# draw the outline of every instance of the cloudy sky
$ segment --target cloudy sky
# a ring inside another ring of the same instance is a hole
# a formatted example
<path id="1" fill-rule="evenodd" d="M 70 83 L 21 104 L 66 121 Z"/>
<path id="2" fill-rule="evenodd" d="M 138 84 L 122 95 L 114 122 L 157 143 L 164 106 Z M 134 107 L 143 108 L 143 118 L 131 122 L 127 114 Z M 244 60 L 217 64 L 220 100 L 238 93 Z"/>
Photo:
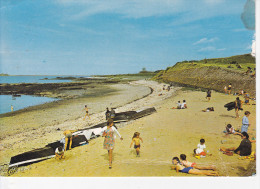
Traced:
<path id="1" fill-rule="evenodd" d="M 174 65 L 177 61 L 222 57 L 250 53 L 252 41 L 254 34 L 254 0 L 121 0 L 13 0 L 0 0 L 0 21 L 1 25 L 0 34 L 0 73 L 28 75 L 81 75 L 104 74 L 137 73 L 144 67 L 148 70 L 154 71 Z"/>

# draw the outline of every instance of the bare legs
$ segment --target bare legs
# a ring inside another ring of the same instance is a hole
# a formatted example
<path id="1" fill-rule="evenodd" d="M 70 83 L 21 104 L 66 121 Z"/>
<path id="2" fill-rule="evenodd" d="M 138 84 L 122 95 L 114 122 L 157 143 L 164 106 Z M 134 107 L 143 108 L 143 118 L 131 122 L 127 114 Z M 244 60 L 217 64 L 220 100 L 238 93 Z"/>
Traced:
<path id="1" fill-rule="evenodd" d="M 88 115 L 89 120 L 90 118 L 90 117 L 88 113 L 86 113 L 85 117 L 82 119 L 85 120 Z"/>
<path id="2" fill-rule="evenodd" d="M 233 151 L 237 149 L 234 147 L 229 148 L 221 147 L 220 146 L 220 150 L 224 152 Z"/>
<path id="3" fill-rule="evenodd" d="M 140 156 L 140 148 L 136 148 L 137 157 L 138 156 Z"/>
<path id="4" fill-rule="evenodd" d="M 109 162 L 109 167 L 111 170 L 112 166 L 112 155 L 113 149 L 109 149 L 111 150 L 108 150 Z"/>
<path id="5" fill-rule="evenodd" d="M 190 174 L 201 175 L 216 176 L 218 176 L 218 172 L 217 171 L 203 170 L 194 169 L 190 169 L 188 173 Z"/>
<path id="6" fill-rule="evenodd" d="M 214 166 L 206 166 L 194 165 L 193 167 L 200 170 L 211 170 L 215 171 L 216 169 L 216 167 Z"/>

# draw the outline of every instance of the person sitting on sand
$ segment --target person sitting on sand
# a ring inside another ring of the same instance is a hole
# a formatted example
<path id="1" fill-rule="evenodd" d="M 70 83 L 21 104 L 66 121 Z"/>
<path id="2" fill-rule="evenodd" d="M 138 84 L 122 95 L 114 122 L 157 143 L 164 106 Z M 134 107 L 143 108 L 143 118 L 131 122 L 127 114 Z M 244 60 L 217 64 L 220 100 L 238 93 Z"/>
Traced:
<path id="1" fill-rule="evenodd" d="M 180 101 L 177 102 L 177 107 L 173 107 L 170 109 L 181 109 L 182 103 L 181 105 Z"/>
<path id="2" fill-rule="evenodd" d="M 173 165 L 171 169 L 173 170 L 175 169 L 177 173 L 179 172 L 191 174 L 200 175 L 217 176 L 218 176 L 218 172 L 209 170 L 199 170 L 193 167 L 184 167 L 181 163 L 178 157 L 173 157 L 172 162 Z"/>
<path id="3" fill-rule="evenodd" d="M 201 111 L 203 112 L 207 112 L 214 111 L 214 107 L 209 107 L 206 109 Z"/>
<path id="4" fill-rule="evenodd" d="M 57 148 L 56 147 L 55 154 L 55 159 L 56 159 L 60 160 L 65 158 L 64 155 L 64 151 L 61 146 Z"/>
<path id="5" fill-rule="evenodd" d="M 197 155 L 202 156 L 200 157 L 205 157 L 207 155 L 204 149 L 206 148 L 205 141 L 205 139 L 200 139 L 200 143 L 197 145 L 197 149 L 194 149 L 194 154 Z"/>
<path id="6" fill-rule="evenodd" d="M 231 134 L 238 135 L 242 136 L 242 134 L 238 132 L 236 132 L 234 128 L 233 128 L 231 124 L 227 124 L 226 129 L 226 135 Z"/>
<path id="7" fill-rule="evenodd" d="M 244 91 L 245 90 L 241 89 L 238 95 L 241 96 L 243 96 L 244 95 Z"/>
<path id="8" fill-rule="evenodd" d="M 89 112 L 86 104 L 85 107 L 86 108 L 84 108 L 86 112 L 85 117 L 82 119 L 85 120 L 87 116 L 88 116 L 90 120 Z"/>
<path id="9" fill-rule="evenodd" d="M 180 157 L 181 161 L 180 161 L 182 165 L 184 165 L 186 167 L 191 167 L 201 170 L 214 170 L 215 172 L 216 168 L 215 166 L 200 166 L 195 163 L 190 162 L 186 160 L 186 156 L 185 154 L 181 154 Z"/>
<path id="10" fill-rule="evenodd" d="M 245 104 L 248 105 L 249 104 L 250 96 L 245 90 L 244 94 Z"/>
<path id="11" fill-rule="evenodd" d="M 70 151 L 72 144 L 72 140 L 73 136 L 72 138 L 72 133 L 78 131 L 76 130 L 66 130 L 66 132 L 65 130 L 63 134 L 65 135 L 65 140 L 64 151 L 66 151 L 68 142 L 68 140 L 70 140 L 69 149 Z"/>
<path id="12" fill-rule="evenodd" d="M 140 143 L 141 140 L 143 144 L 143 141 L 141 137 L 140 138 L 140 133 L 139 132 L 135 132 L 132 138 L 132 143 L 131 141 L 130 147 L 130 149 L 132 145 L 134 142 L 134 148 L 136 149 L 136 153 L 137 153 L 136 157 L 140 157 L 140 145 L 141 141 Z"/>
<path id="13" fill-rule="evenodd" d="M 250 113 L 251 112 L 247 111 L 244 113 L 245 115 L 242 120 L 241 133 L 244 132 L 248 132 L 248 127 L 250 126 L 248 118 L 250 114 Z"/>
<path id="14" fill-rule="evenodd" d="M 220 150 L 221 151 L 225 153 L 230 153 L 232 154 L 233 152 L 240 155 L 241 156 L 246 156 L 250 155 L 252 151 L 252 147 L 251 143 L 249 139 L 249 135 L 245 132 L 242 132 L 242 140 L 238 148 L 234 147 L 229 148 L 221 147 Z"/>
<path id="15" fill-rule="evenodd" d="M 207 93 L 206 100 L 207 98 L 209 102 L 210 101 L 211 95 L 211 90 L 208 90 Z"/>
<path id="16" fill-rule="evenodd" d="M 183 100 L 183 102 L 181 106 L 181 109 L 187 109 L 187 107 L 186 100 Z"/>

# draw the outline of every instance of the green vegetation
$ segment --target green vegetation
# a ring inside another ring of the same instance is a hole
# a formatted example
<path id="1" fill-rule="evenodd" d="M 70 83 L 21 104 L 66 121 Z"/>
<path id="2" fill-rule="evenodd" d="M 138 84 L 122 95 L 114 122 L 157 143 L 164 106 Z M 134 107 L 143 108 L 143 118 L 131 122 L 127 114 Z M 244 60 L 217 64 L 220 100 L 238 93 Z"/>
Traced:
<path id="1" fill-rule="evenodd" d="M 10 76 L 7 74 L 1 73 L 0 76 Z"/>
<path id="2" fill-rule="evenodd" d="M 202 60 L 194 60 L 188 61 L 178 62 L 172 67 L 168 67 L 165 72 L 181 70 L 186 69 L 191 69 L 201 67 L 219 67 L 229 69 L 235 71 L 237 71 L 246 72 L 248 67 L 250 67 L 253 69 L 255 68 L 256 62 L 255 57 L 253 57 L 249 54 L 244 54 L 246 55 L 240 55 L 223 58 L 219 58 L 207 59 L 206 58 Z"/>

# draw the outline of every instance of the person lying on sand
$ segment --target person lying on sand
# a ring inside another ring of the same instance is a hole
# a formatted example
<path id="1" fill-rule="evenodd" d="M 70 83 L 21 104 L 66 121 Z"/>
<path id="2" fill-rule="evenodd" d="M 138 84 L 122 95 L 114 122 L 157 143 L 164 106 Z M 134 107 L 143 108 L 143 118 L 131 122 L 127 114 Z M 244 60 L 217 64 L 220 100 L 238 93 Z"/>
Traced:
<path id="1" fill-rule="evenodd" d="M 140 137 L 140 133 L 139 132 L 135 132 L 132 138 L 132 143 L 131 141 L 130 147 L 131 149 L 131 147 L 134 142 L 134 147 L 136 150 L 137 156 L 135 157 L 140 157 L 140 146 L 141 140 L 143 142 L 142 138 Z"/>
<path id="2" fill-rule="evenodd" d="M 72 140 L 73 136 L 72 138 L 72 133 L 78 131 L 76 130 L 66 130 L 66 132 L 65 130 L 63 134 L 65 135 L 65 140 L 64 151 L 66 151 L 68 142 L 68 140 L 70 140 L 69 149 L 70 151 L 72 144 Z"/>
<path id="3" fill-rule="evenodd" d="M 214 111 L 214 107 L 209 107 L 206 109 L 201 111 L 203 112 L 207 112 Z"/>
<path id="4" fill-rule="evenodd" d="M 181 105 L 183 105 L 179 102 L 181 101 L 178 101 L 177 106 L 178 107 L 173 107 L 170 109 L 181 109 Z"/>
<path id="5" fill-rule="evenodd" d="M 200 175 L 217 176 L 219 175 L 217 171 L 207 170 L 200 170 L 193 167 L 184 167 L 181 163 L 178 157 L 173 157 L 172 162 L 173 165 L 171 169 L 173 170 L 175 169 L 177 173 L 179 172 L 191 174 Z"/>
<path id="6" fill-rule="evenodd" d="M 216 168 L 215 166 L 202 166 L 198 165 L 195 163 L 190 162 L 186 160 L 186 156 L 185 154 L 181 154 L 180 157 L 181 161 L 180 161 L 182 165 L 184 165 L 186 167 L 192 167 L 196 169 L 203 170 L 214 170 L 215 172 Z"/>
<path id="7" fill-rule="evenodd" d="M 55 154 L 55 159 L 56 159 L 60 160 L 65 158 L 64 153 L 64 151 L 61 146 L 57 148 L 56 147 Z"/>
<path id="8" fill-rule="evenodd" d="M 227 124 L 226 129 L 226 135 L 231 134 L 238 135 L 242 136 L 242 134 L 238 132 L 236 132 L 234 128 L 233 128 L 231 124 Z"/>
<path id="9" fill-rule="evenodd" d="M 242 136 L 241 138 L 243 139 L 240 144 L 238 148 L 234 147 L 229 148 L 221 147 L 220 150 L 221 151 L 225 154 L 230 155 L 228 154 L 233 155 L 233 152 L 240 155 L 241 156 L 246 156 L 250 155 L 252 151 L 252 147 L 251 142 L 249 139 L 249 135 L 245 132 L 242 132 Z"/>

